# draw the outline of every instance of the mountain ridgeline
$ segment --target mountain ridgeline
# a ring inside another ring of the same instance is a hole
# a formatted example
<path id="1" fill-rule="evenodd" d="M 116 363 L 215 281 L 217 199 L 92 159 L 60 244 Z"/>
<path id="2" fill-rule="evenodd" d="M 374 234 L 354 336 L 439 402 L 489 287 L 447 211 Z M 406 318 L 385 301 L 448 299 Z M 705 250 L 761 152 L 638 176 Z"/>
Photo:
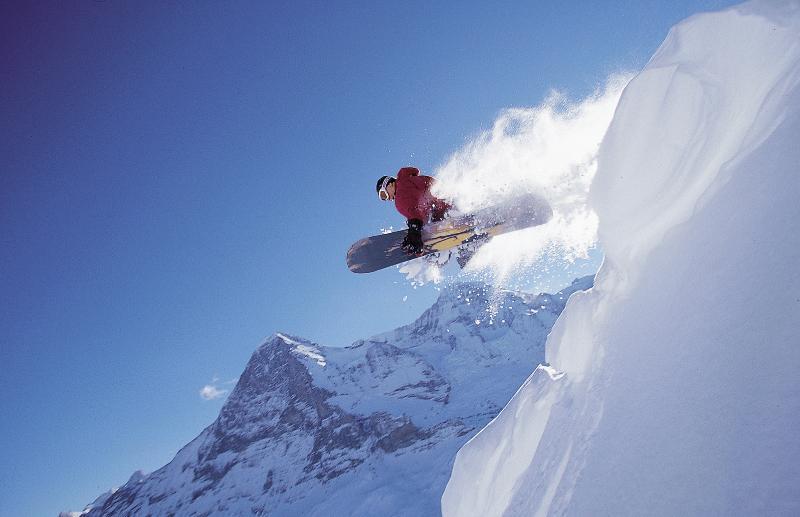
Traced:
<path id="1" fill-rule="evenodd" d="M 124 486 L 105 494 L 77 515 L 376 515 L 439 515 L 441 499 L 457 450 L 499 413 L 520 385 L 544 359 L 544 342 L 571 293 L 590 288 L 594 277 L 584 277 L 559 293 L 534 296 L 493 290 L 479 283 L 459 284 L 445 288 L 436 302 L 411 324 L 343 348 L 326 347 L 278 332 L 259 347 L 253 354 L 216 420 L 163 467 L 147 476 L 137 473 Z"/>

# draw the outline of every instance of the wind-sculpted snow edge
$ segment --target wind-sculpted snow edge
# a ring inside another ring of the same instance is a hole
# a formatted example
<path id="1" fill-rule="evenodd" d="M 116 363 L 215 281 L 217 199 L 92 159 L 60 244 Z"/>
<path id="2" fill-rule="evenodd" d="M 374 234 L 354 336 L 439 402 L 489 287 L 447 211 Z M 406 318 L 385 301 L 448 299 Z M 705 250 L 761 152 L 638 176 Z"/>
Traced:
<path id="1" fill-rule="evenodd" d="M 675 27 L 644 71 L 627 85 L 601 149 L 598 170 L 589 197 L 600 219 L 599 234 L 606 256 L 592 291 L 574 295 L 550 334 L 546 346 L 547 360 L 565 376 L 556 382 L 538 369 L 493 422 L 460 450 L 442 500 L 443 515 L 559 515 L 575 511 L 575 489 L 582 487 L 581 510 L 623 515 L 635 511 L 628 507 L 608 507 L 601 496 L 610 493 L 600 477 L 586 477 L 587 462 L 592 453 L 616 464 L 592 464 L 594 476 L 606 468 L 623 478 L 635 476 L 632 467 L 598 452 L 595 437 L 607 408 L 610 383 L 638 373 L 617 365 L 619 340 L 628 325 L 641 332 L 642 323 L 627 320 L 626 308 L 642 309 L 627 302 L 642 294 L 642 280 L 659 273 L 647 269 L 663 245 L 692 224 L 736 176 L 769 173 L 742 169 L 742 165 L 771 138 L 778 127 L 797 112 L 787 100 L 796 97 L 800 65 L 800 9 L 797 2 L 753 2 L 718 13 L 698 15 Z M 727 511 L 728 499 L 691 500 L 696 513 Z M 623 408 L 617 417 L 647 420 L 647 416 Z M 710 233 L 725 243 L 740 236 Z M 669 342 L 669 336 L 651 336 L 654 343 Z M 639 489 L 628 495 L 645 505 Z M 666 501 L 668 496 L 655 485 L 651 489 Z M 709 286 L 718 290 L 711 270 Z M 691 493 L 691 483 L 677 487 Z"/>

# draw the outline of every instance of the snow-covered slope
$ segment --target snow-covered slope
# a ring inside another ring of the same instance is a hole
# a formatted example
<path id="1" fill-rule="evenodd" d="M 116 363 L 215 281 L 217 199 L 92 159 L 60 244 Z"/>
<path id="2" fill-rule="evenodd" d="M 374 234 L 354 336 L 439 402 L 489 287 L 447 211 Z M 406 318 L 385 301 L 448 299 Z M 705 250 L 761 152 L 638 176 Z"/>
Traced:
<path id="1" fill-rule="evenodd" d="M 601 149 L 591 197 L 606 258 L 591 291 L 574 295 L 547 341 L 547 357 L 553 367 L 537 369 L 496 419 L 460 450 L 442 501 L 444 515 L 800 515 L 800 381 L 800 145 L 800 4 L 795 1 L 752 2 L 720 12 L 694 16 L 675 27 L 645 69 L 626 88 Z"/>
<path id="2" fill-rule="evenodd" d="M 437 302 L 414 323 L 344 348 L 325 347 L 286 334 L 276 334 L 255 351 L 216 421 L 177 454 L 173 461 L 147 477 L 135 476 L 124 486 L 98 499 L 83 515 L 321 515 L 436 515 L 456 450 L 500 411 L 532 369 L 544 359 L 544 340 L 571 293 L 591 286 L 592 278 L 587 276 L 558 294 L 533 296 L 487 290 L 482 284 L 461 284 L 444 289 Z"/>

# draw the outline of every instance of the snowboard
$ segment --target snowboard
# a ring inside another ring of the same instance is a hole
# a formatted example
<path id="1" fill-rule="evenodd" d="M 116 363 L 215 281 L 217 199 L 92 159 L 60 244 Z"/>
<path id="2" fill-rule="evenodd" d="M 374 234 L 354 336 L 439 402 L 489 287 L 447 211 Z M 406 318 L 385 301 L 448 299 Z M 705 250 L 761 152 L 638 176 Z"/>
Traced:
<path id="1" fill-rule="evenodd" d="M 401 247 L 407 230 L 396 231 L 364 238 L 354 243 L 347 252 L 347 266 L 354 273 L 369 273 L 434 253 L 450 250 L 464 244 L 480 239 L 486 241 L 495 236 L 543 224 L 549 221 L 552 216 L 552 209 L 545 199 L 535 195 L 528 194 L 514 198 L 497 206 L 485 208 L 474 213 L 424 225 L 422 233 L 424 246 L 421 254 L 408 253 Z"/>

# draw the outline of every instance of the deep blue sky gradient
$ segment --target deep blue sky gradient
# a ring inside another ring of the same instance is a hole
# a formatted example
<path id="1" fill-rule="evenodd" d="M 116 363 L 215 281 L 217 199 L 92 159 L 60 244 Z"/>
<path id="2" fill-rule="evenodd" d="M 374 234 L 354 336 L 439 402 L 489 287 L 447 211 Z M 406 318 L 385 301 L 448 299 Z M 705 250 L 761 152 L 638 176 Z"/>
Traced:
<path id="1" fill-rule="evenodd" d="M 344 252 L 353 240 L 404 221 L 373 195 L 375 178 L 410 163 L 430 171 L 507 107 L 538 104 L 553 87 L 579 98 L 603 83 L 609 72 L 641 68 L 673 24 L 688 15 L 730 3 L 717 1 L 631 2 L 218 2 L 5 2 L 0 11 L 0 358 L 3 375 L 0 414 L 0 515 L 53 515 L 60 510 L 79 509 L 102 491 L 124 482 L 135 469 L 157 469 L 215 418 L 222 401 L 203 402 L 197 391 L 214 377 L 235 379 L 263 337 L 280 330 L 339 346 L 411 321 L 437 297 L 434 288 L 412 289 L 394 269 L 359 277 L 344 267 Z"/>

